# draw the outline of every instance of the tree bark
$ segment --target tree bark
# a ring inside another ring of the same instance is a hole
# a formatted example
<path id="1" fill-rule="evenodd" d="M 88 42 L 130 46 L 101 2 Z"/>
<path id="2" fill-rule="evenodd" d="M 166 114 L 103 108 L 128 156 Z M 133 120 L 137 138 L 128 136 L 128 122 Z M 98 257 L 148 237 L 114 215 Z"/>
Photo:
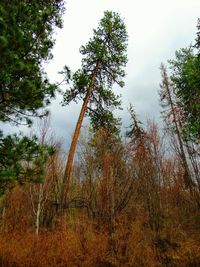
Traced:
<path id="1" fill-rule="evenodd" d="M 192 179 L 188 165 L 188 164 L 185 153 L 181 136 L 178 124 L 179 120 L 177 118 L 175 110 L 173 101 L 171 95 L 169 84 L 165 70 L 164 69 L 164 74 L 163 81 L 165 85 L 166 90 L 168 95 L 169 102 L 172 113 L 174 123 L 178 140 L 180 152 L 181 162 L 182 160 L 182 165 L 185 171 L 184 180 L 186 188 L 187 187 L 192 188 Z"/>
<path id="2" fill-rule="evenodd" d="M 43 195 L 43 186 L 41 183 L 39 186 L 39 192 L 38 201 L 36 215 L 35 228 L 35 232 L 38 237 L 39 234 L 40 223 L 41 207 Z"/>
<path id="3" fill-rule="evenodd" d="M 98 71 L 100 66 L 100 62 L 98 61 L 97 60 L 96 66 L 94 70 L 93 75 L 91 81 L 87 90 L 86 96 L 85 96 L 76 126 L 71 144 L 69 152 L 65 170 L 63 181 L 61 197 L 61 209 L 63 210 L 67 198 L 67 194 L 69 190 L 69 186 L 72 174 L 73 163 L 75 154 L 76 148 L 78 142 L 79 134 L 80 136 L 80 131 L 85 114 L 87 110 L 87 108 L 90 98 L 94 85 Z"/>

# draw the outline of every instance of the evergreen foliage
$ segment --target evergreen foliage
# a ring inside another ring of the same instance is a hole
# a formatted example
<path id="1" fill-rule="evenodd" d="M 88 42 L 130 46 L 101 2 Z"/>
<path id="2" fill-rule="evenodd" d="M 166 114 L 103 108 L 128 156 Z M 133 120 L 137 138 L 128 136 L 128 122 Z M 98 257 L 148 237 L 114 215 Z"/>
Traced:
<path id="1" fill-rule="evenodd" d="M 31 116 L 39 116 L 38 109 L 43 108 L 50 103 L 50 99 L 54 96 L 56 86 L 50 83 L 42 66 L 42 62 L 47 61 L 52 58 L 51 50 L 54 44 L 53 32 L 55 27 L 62 28 L 62 21 L 61 16 L 64 11 L 64 0 L 32 1 L 26 0 L 18 1 L 16 0 L 12 1 L 2 0 L 0 3 L 0 52 L 1 56 L 0 81 L 0 121 L 19 123 L 31 123 Z"/>
<path id="2" fill-rule="evenodd" d="M 51 50 L 54 44 L 53 32 L 56 27 L 62 28 L 62 15 L 65 9 L 63 0 L 32 1 L 28 0 L 12 1 L 2 0 L 0 3 L 0 53 L 1 57 L 0 64 L 0 122 L 14 123 L 15 125 L 26 124 L 31 125 L 33 117 L 41 117 L 47 114 L 46 110 L 42 113 L 38 110 L 41 108 L 45 109 L 50 102 L 51 98 L 55 96 L 56 85 L 50 83 L 42 66 L 42 62 L 46 62 L 52 58 Z M 41 181 L 43 172 L 42 167 L 47 159 L 51 149 L 39 144 L 36 138 L 28 138 L 15 135 L 11 135 L 4 137 L 1 130 L 0 141 L 0 189 L 3 192 L 8 181 L 18 181 L 21 183 L 28 179 L 36 181 Z"/>
<path id="3" fill-rule="evenodd" d="M 172 72 L 171 79 L 175 94 L 177 98 L 177 102 L 179 106 L 182 110 L 184 116 L 186 120 L 182 130 L 184 138 L 198 142 L 200 139 L 200 71 L 199 36 L 199 32 L 198 32 L 195 46 L 191 46 L 187 48 L 181 49 L 176 52 L 175 60 L 171 60 L 169 61 Z M 198 29 L 199 31 L 199 24 Z"/>
<path id="4" fill-rule="evenodd" d="M 27 181 L 38 182 L 42 182 L 44 177 L 44 165 L 49 157 L 53 152 L 53 148 L 43 145 L 39 144 L 36 137 L 30 138 L 24 137 L 20 137 L 16 135 L 9 135 L 5 137 L 1 133 L 0 140 L 0 183 L 0 193 L 3 193 L 9 184 L 12 186 L 18 181 L 21 185 Z"/>
<path id="5" fill-rule="evenodd" d="M 120 106 L 119 96 L 117 96 L 113 93 L 112 88 L 113 84 L 116 83 L 123 88 L 124 84 L 123 79 L 125 75 L 124 68 L 127 62 L 127 57 L 126 53 L 127 45 L 127 34 L 125 24 L 118 14 L 114 12 L 106 11 L 97 29 L 93 31 L 94 35 L 85 46 L 81 47 L 80 51 L 83 56 L 82 63 L 82 68 L 75 72 L 72 76 L 72 87 L 65 92 L 64 97 L 64 104 L 69 104 L 72 100 L 76 102 L 79 98 L 84 100 L 89 86 L 95 71 L 97 72 L 90 98 L 89 105 L 87 109 L 87 115 L 90 117 L 93 128 L 96 130 L 103 127 L 112 131 L 117 131 L 118 120 L 113 117 L 112 111 L 116 108 Z"/>

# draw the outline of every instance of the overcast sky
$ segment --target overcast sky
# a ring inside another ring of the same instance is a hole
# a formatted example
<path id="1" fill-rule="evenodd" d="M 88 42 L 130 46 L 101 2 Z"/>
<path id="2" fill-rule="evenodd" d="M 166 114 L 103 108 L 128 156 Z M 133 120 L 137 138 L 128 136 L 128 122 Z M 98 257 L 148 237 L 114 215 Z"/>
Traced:
<path id="1" fill-rule="evenodd" d="M 119 13 L 124 20 L 127 27 L 129 37 L 128 48 L 128 63 L 126 69 L 125 88 L 114 87 L 114 91 L 118 94 L 122 94 L 123 110 L 116 114 L 122 118 L 123 126 L 129 125 L 129 117 L 127 110 L 129 103 L 133 104 L 140 119 L 144 121 L 148 117 L 154 117 L 157 121 L 160 115 L 159 110 L 158 92 L 160 80 L 160 64 L 174 57 L 175 50 L 186 46 L 193 42 L 195 38 L 197 21 L 200 9 L 200 0 L 194 0 L 122 0 L 66 0 L 66 12 L 64 18 L 64 26 L 62 30 L 57 31 L 56 38 L 56 44 L 53 50 L 54 58 L 46 67 L 49 76 L 52 81 L 58 81 L 62 78 L 56 74 L 65 65 L 69 66 L 74 72 L 80 67 L 81 59 L 81 55 L 79 51 L 80 46 L 85 44 L 93 34 L 92 29 L 97 27 L 99 21 L 102 17 L 105 10 L 111 10 Z M 62 137 L 69 145 L 78 114 L 81 107 L 81 103 L 63 107 L 59 106 L 62 97 L 58 96 L 51 106 L 52 120 L 52 127 L 58 137 Z M 88 123 L 85 119 L 84 126 Z"/>

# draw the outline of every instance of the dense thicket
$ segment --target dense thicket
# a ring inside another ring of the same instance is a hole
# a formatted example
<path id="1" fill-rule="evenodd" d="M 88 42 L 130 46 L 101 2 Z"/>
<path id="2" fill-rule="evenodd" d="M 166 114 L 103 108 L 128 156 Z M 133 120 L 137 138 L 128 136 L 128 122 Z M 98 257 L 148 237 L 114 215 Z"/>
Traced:
<path id="1" fill-rule="evenodd" d="M 3 266 L 27 266 L 75 266 L 198 266 L 200 262 L 199 247 L 200 243 L 199 226 L 199 207 L 196 201 L 196 195 L 185 186 L 184 170 L 179 153 L 173 151 L 169 153 L 163 136 L 159 134 L 159 129 L 154 122 L 149 121 L 146 127 L 140 125 L 140 131 L 133 120 L 132 140 L 130 144 L 125 143 L 103 129 L 93 134 L 88 138 L 82 138 L 82 142 L 79 146 L 79 159 L 74 168 L 73 177 L 69 186 L 68 200 L 65 207 L 65 213 L 60 216 L 58 211 L 60 198 L 63 172 L 63 161 L 59 153 L 54 153 L 46 166 L 46 178 L 43 184 L 28 183 L 22 187 L 17 187 L 1 199 L 1 213 L 0 256 Z"/>

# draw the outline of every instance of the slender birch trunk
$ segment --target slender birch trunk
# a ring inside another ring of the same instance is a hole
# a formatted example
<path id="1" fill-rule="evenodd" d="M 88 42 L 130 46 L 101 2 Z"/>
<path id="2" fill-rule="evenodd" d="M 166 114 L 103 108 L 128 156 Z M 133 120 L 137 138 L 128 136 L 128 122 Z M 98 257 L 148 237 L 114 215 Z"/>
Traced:
<path id="1" fill-rule="evenodd" d="M 43 186 L 41 183 L 39 187 L 39 192 L 38 201 L 36 215 L 35 228 L 35 232 L 37 236 L 39 235 L 40 221 L 41 208 L 42 208 L 41 204 L 43 196 Z"/>

